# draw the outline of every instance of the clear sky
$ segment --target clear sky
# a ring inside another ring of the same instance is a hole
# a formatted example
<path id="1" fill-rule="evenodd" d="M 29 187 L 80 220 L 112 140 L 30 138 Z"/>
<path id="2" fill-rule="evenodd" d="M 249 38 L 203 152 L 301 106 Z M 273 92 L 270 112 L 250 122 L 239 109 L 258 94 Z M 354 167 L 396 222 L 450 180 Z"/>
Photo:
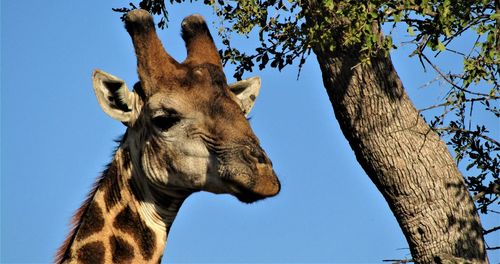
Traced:
<path id="1" fill-rule="evenodd" d="M 49 263 L 68 231 L 70 217 L 80 205 L 95 179 L 110 160 L 115 139 L 125 131 L 125 127 L 102 112 L 92 91 L 91 71 L 100 68 L 127 81 L 130 86 L 137 81 L 135 57 L 130 39 L 117 15 L 110 8 L 126 5 L 128 1 L 7 1 L 1 3 L 1 263 Z M 315 57 L 311 56 L 297 81 L 297 67 L 291 67 L 282 72 L 272 69 L 245 75 L 261 75 L 263 86 L 252 115 L 251 124 L 273 162 L 282 183 L 282 191 L 279 196 L 250 205 L 242 204 L 231 196 L 200 193 L 192 195 L 184 204 L 170 232 L 164 263 L 308 263 L 317 262 L 340 263 L 379 263 L 384 259 L 400 259 L 410 257 L 408 246 L 394 217 L 380 194 L 360 167 L 339 128 L 322 83 L 320 71 Z M 417 108 L 433 105 L 444 93 L 444 88 L 419 88 L 436 76 L 431 72 L 424 74 L 416 59 L 407 59 L 408 49 L 403 48 L 392 54 L 396 68 Z M 217 44 L 221 46 L 212 22 L 217 21 L 209 7 L 187 3 L 170 9 L 170 27 L 158 32 L 167 49 L 177 60 L 183 60 L 185 55 L 184 43 L 180 37 L 180 20 L 191 13 L 202 13 L 207 19 Z M 482 220 L 485 228 L 500 224 L 499 217 L 491 216 Z M 500 253 L 490 254 L 491 263 L 500 263 Z M 492 246 L 500 245 L 499 236 L 487 238 Z M 243 46 L 253 46 L 253 38 L 236 42 Z M 445 60 L 444 64 L 459 67 L 461 61 Z M 232 80 L 232 68 L 226 67 L 227 77 Z"/>

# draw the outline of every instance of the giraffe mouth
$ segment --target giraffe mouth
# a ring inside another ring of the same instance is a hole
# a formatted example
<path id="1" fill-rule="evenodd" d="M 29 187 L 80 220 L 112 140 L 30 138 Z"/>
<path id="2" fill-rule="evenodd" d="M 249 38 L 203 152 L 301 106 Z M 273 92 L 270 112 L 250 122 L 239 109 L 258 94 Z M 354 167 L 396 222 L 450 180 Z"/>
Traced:
<path id="1" fill-rule="evenodd" d="M 262 200 L 268 197 L 261 194 L 255 192 L 239 185 L 239 184 L 234 185 L 237 191 L 232 194 L 241 202 L 249 204 L 257 201 Z"/>
<path id="2" fill-rule="evenodd" d="M 240 175 L 234 179 L 226 180 L 230 185 L 231 187 L 231 194 L 236 197 L 240 201 L 246 203 L 252 203 L 270 197 L 276 196 L 279 192 L 281 187 L 279 182 L 273 172 L 271 179 L 262 179 L 262 175 L 256 178 L 246 174 Z M 269 178 L 268 176 L 263 178 Z"/>
<path id="3" fill-rule="evenodd" d="M 240 149 L 240 152 L 230 152 L 223 156 L 218 156 L 218 170 L 219 178 L 226 186 L 227 193 L 231 194 L 236 197 L 239 201 L 246 203 L 252 203 L 278 194 L 281 188 L 279 180 L 272 166 L 271 162 L 260 147 L 246 147 Z"/>

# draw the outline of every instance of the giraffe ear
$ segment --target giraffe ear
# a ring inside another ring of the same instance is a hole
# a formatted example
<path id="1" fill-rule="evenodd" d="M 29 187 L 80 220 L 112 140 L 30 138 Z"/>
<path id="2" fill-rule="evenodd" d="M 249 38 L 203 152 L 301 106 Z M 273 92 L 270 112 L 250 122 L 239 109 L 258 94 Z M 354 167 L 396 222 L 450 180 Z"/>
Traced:
<path id="1" fill-rule="evenodd" d="M 237 102 L 240 106 L 246 117 L 250 112 L 254 104 L 257 96 L 258 96 L 261 85 L 261 81 L 260 77 L 256 76 L 243 80 L 239 81 L 235 83 L 229 84 L 229 88 L 232 93 L 238 98 L 239 102 Z"/>
<path id="2" fill-rule="evenodd" d="M 133 124 L 137 118 L 140 107 L 140 97 L 134 92 L 130 92 L 125 82 L 121 79 L 103 71 L 99 70 L 95 70 L 93 73 L 93 87 L 98 101 L 103 111 L 111 117 L 126 124 L 126 125 Z"/>

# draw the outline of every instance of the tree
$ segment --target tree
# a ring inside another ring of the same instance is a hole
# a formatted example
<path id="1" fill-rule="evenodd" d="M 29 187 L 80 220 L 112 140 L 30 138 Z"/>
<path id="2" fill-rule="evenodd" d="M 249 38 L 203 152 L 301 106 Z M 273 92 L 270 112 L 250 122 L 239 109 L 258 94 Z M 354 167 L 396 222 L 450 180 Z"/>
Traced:
<path id="1" fill-rule="evenodd" d="M 223 1 L 205 0 L 221 19 L 220 33 L 225 47 L 220 53 L 224 61 L 237 64 L 235 77 L 240 79 L 245 71 L 251 71 L 256 64 L 261 69 L 269 66 L 280 70 L 295 63 L 301 68 L 311 51 L 315 53 L 323 75 L 323 81 L 339 124 L 360 164 L 388 202 L 408 242 L 414 261 L 420 263 L 466 262 L 485 263 L 487 259 L 483 235 L 495 230 L 483 230 L 477 211 L 488 214 L 490 205 L 496 202 L 500 191 L 498 141 L 489 136 L 487 127 L 474 120 L 473 111 L 485 111 L 499 117 L 500 111 L 491 102 L 499 99 L 498 71 L 500 43 L 500 18 L 498 1 L 465 0 L 453 3 L 449 0 L 349 1 Z M 390 34 L 384 37 L 381 28 L 388 25 L 406 27 L 416 48 L 411 55 L 419 59 L 424 67 L 432 67 L 448 85 L 449 90 L 442 103 L 420 110 L 413 106 L 393 66 L 388 52 L 395 47 Z M 231 32 L 248 34 L 257 29 L 261 45 L 252 53 L 246 54 L 231 46 Z M 458 73 L 442 71 L 432 60 L 432 55 L 437 56 L 449 52 L 460 54 L 464 59 L 464 70 Z M 164 0 L 142 0 L 138 6 L 163 16 L 158 26 L 164 27 L 169 18 Z M 467 53 L 451 49 L 452 43 L 468 32 L 473 32 L 478 38 Z M 466 161 L 466 170 L 473 169 L 476 175 L 463 177 L 457 165 Z M 443 109 L 427 123 L 424 118 L 424 111 Z M 442 139 L 446 140 L 454 154 L 453 158 Z M 127 12 L 130 8 L 120 8 L 115 11 Z M 169 0 L 170 5 L 183 0 Z"/>

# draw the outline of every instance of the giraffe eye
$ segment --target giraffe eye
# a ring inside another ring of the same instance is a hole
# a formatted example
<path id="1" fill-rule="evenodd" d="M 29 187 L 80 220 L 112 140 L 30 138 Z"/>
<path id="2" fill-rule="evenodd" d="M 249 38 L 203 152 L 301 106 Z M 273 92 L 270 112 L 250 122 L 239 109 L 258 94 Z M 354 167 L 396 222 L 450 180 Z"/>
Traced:
<path id="1" fill-rule="evenodd" d="M 153 118 L 152 121 L 155 126 L 160 129 L 165 131 L 169 129 L 179 122 L 180 120 L 179 116 L 173 115 L 161 115 L 163 116 L 158 116 Z"/>

